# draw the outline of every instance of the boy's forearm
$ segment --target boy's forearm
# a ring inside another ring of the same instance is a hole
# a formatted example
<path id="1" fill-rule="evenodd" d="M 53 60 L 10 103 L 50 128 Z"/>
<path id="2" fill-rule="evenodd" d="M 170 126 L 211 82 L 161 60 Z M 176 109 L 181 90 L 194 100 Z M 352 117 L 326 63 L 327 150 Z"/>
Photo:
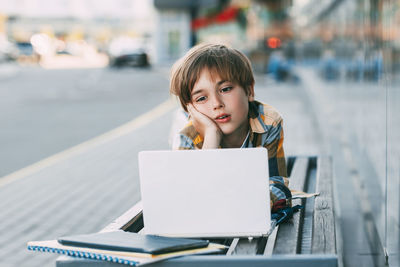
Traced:
<path id="1" fill-rule="evenodd" d="M 214 149 L 219 148 L 221 141 L 221 135 L 218 131 L 212 130 L 210 130 L 205 133 L 203 145 L 202 149 Z"/>

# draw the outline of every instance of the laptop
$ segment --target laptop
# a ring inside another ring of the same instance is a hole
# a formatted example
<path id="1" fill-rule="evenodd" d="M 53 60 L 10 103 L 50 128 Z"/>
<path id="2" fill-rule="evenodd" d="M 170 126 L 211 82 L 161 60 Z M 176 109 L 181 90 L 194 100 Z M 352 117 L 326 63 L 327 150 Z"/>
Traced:
<path id="1" fill-rule="evenodd" d="M 178 150 L 158 151 L 143 151 L 139 153 L 139 171 L 144 223 L 144 233 L 149 234 L 176 237 L 203 237 L 214 238 L 237 237 L 254 237 L 266 235 L 271 228 L 269 189 L 269 183 L 268 154 L 266 148 L 249 148 L 243 149 Z"/>

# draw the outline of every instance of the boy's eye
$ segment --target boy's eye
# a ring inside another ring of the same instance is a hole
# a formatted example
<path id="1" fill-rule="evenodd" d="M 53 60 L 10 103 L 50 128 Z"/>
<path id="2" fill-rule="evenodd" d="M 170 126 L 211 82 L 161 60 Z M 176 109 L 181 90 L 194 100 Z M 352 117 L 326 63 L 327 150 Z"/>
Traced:
<path id="1" fill-rule="evenodd" d="M 229 86 L 227 87 L 225 87 L 221 89 L 221 92 L 226 92 L 231 91 L 233 87 Z"/>
<path id="2" fill-rule="evenodd" d="M 202 96 L 195 99 L 196 102 L 201 102 L 206 100 L 206 97 L 204 96 Z"/>

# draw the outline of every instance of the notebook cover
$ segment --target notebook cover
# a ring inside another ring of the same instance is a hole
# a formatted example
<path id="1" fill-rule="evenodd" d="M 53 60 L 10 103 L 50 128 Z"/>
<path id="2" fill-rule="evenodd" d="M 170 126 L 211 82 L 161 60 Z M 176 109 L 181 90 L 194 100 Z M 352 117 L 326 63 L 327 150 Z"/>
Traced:
<path id="1" fill-rule="evenodd" d="M 73 236 L 59 237 L 58 242 L 64 245 L 111 250 L 120 251 L 135 252 L 146 253 L 155 255 L 160 254 L 189 249 L 200 248 L 205 247 L 209 244 L 209 240 L 194 239 L 174 238 L 151 235 L 144 235 L 135 233 L 120 231 L 114 231 L 112 232 L 108 232 Z"/>

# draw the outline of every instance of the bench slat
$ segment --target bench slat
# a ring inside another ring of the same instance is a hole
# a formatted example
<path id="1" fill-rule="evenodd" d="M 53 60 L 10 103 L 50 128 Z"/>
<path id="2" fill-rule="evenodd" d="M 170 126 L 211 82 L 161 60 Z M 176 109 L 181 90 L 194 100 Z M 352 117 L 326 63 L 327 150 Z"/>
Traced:
<path id="1" fill-rule="evenodd" d="M 239 238 L 233 238 L 232 243 L 231 243 L 227 252 L 226 255 L 232 255 L 234 252 L 238 244 L 239 240 Z"/>
<path id="2" fill-rule="evenodd" d="M 101 230 L 101 232 L 106 232 L 120 230 L 128 230 L 128 228 L 130 232 L 137 232 L 143 228 L 143 226 L 142 209 L 143 209 L 141 200 L 137 203 L 131 208 L 111 223 Z M 129 229 L 133 227 L 134 229 Z"/>
<path id="3" fill-rule="evenodd" d="M 276 226 L 270 235 L 268 236 L 267 243 L 266 243 L 263 255 L 271 256 L 273 253 L 274 248 L 276 240 L 278 230 L 279 232 L 279 226 L 280 225 Z"/>
<path id="4" fill-rule="evenodd" d="M 274 247 L 273 254 L 294 254 L 299 253 L 301 242 L 301 230 L 303 218 L 303 211 L 295 213 L 292 219 L 285 223 L 280 225 Z M 289 188 L 295 190 L 304 191 L 309 163 L 309 157 L 298 157 L 294 163 L 290 178 Z M 299 199 L 295 199 L 292 203 L 294 207 L 294 205 L 301 205 L 303 200 Z"/>
<path id="5" fill-rule="evenodd" d="M 330 157 L 324 156 L 318 157 L 317 166 L 317 178 L 316 191 L 321 194 L 315 199 L 313 229 L 312 246 L 312 254 L 336 254 L 335 228 L 334 221 L 333 198 L 333 194 L 332 190 L 333 186 L 332 181 L 332 161 Z"/>
<path id="6" fill-rule="evenodd" d="M 258 249 L 259 239 L 260 238 L 250 238 L 252 239 L 246 238 L 240 238 L 236 247 L 232 254 L 235 255 L 256 255 Z"/>

